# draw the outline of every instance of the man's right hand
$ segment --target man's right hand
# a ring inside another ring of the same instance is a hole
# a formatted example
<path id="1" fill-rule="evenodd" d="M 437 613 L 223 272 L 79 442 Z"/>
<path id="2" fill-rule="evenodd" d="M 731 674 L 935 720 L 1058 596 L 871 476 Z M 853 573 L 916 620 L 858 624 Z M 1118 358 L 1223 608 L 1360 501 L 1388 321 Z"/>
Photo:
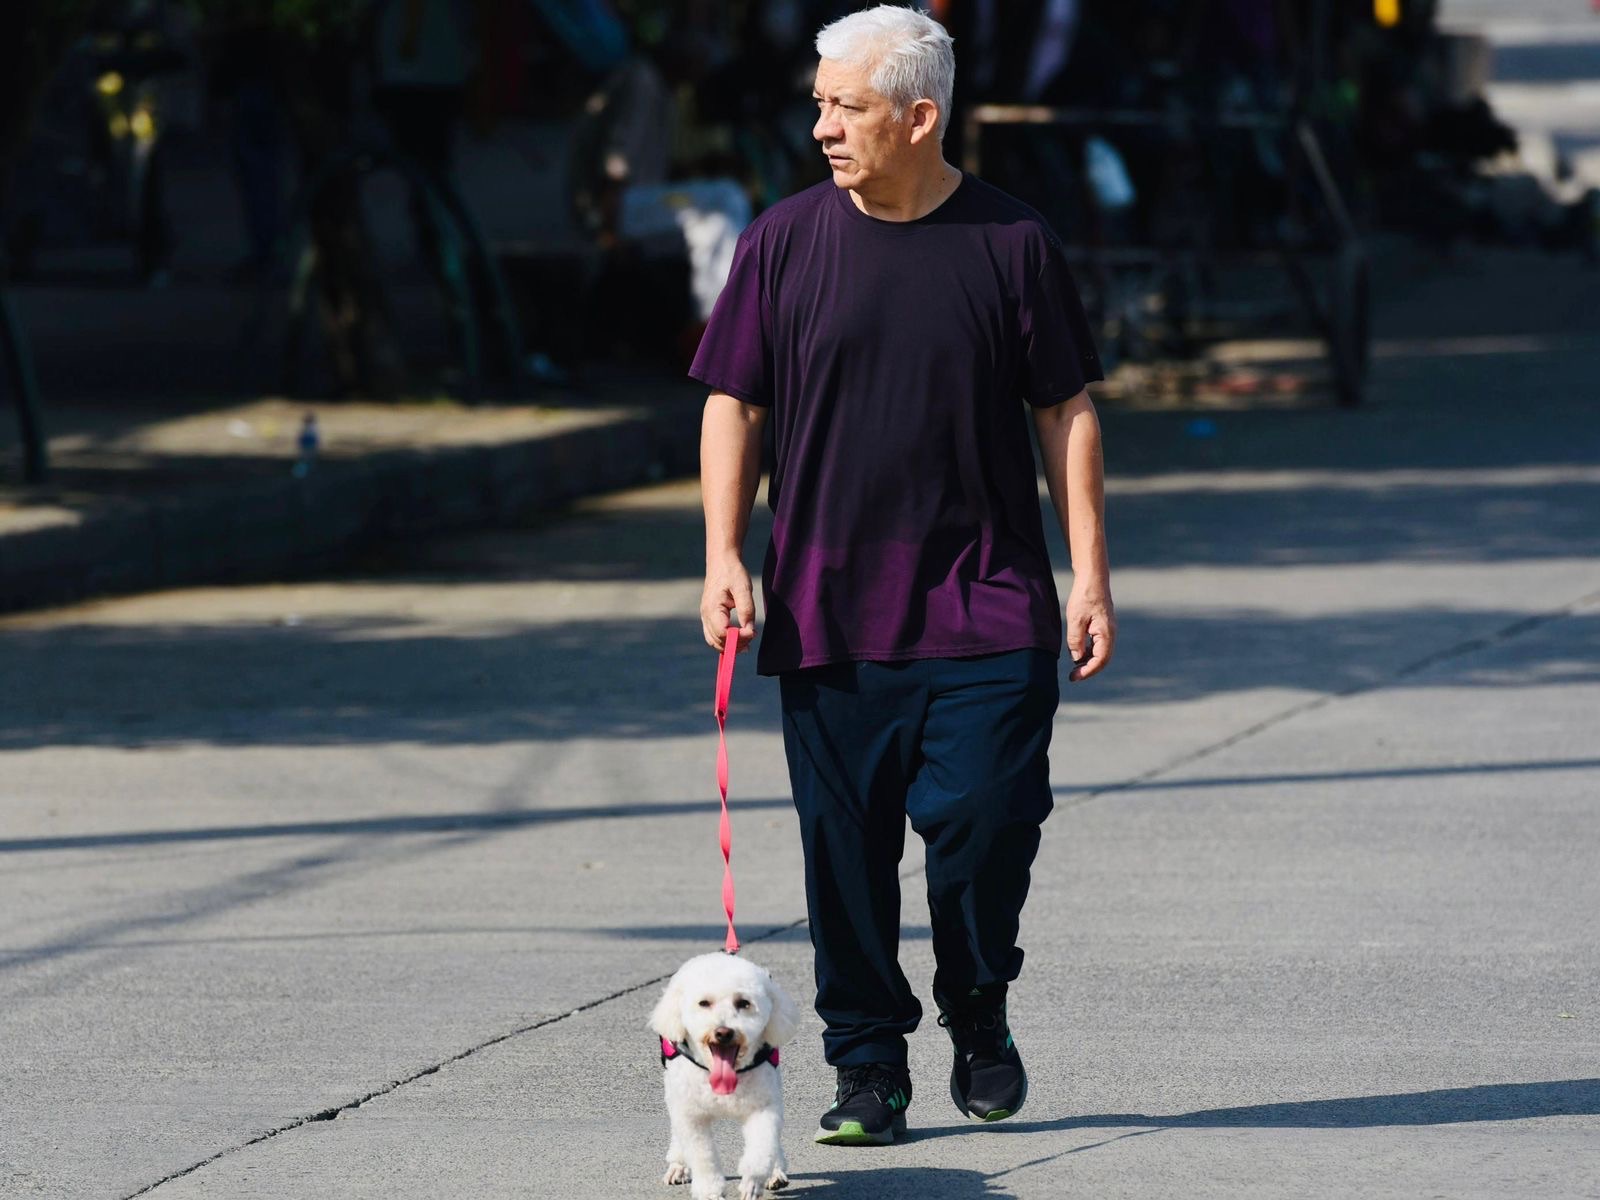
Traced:
<path id="1" fill-rule="evenodd" d="M 753 594 L 750 576 L 742 562 L 735 556 L 709 565 L 700 607 L 704 637 L 708 645 L 719 652 L 723 650 L 731 615 L 737 615 L 739 643 L 738 652 L 742 653 L 753 644 L 756 630 Z"/>

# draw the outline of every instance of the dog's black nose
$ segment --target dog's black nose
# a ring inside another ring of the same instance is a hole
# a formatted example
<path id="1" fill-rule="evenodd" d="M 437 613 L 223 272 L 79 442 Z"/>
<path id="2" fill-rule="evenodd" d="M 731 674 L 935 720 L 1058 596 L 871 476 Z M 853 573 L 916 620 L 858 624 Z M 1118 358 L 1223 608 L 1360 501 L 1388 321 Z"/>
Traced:
<path id="1" fill-rule="evenodd" d="M 724 1044 L 734 1040 L 736 1035 L 734 1031 L 727 1027 L 719 1027 L 714 1030 L 712 1037 L 714 1041 L 720 1044 Z"/>

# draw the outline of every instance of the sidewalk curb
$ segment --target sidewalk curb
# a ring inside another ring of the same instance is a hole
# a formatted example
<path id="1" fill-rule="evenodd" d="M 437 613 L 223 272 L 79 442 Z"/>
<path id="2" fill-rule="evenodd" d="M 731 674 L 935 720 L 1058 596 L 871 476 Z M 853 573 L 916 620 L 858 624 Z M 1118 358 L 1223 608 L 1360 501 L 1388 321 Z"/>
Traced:
<path id="1" fill-rule="evenodd" d="M 80 523 L 0 536 L 0 612 L 22 611 L 102 596 L 201 584 L 259 581 L 333 567 L 383 540 L 511 523 L 576 499 L 695 471 L 700 423 L 685 404 L 667 402 L 563 432 L 501 444 L 384 451 L 349 460 L 326 459 L 305 479 L 285 477 L 198 486 L 176 496 L 85 515 Z"/>

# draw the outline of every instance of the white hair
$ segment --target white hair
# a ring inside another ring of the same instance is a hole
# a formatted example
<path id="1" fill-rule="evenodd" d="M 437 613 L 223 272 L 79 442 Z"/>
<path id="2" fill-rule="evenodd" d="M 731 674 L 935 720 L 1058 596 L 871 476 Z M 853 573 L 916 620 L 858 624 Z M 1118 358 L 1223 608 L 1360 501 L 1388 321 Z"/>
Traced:
<path id="1" fill-rule="evenodd" d="M 919 99 L 931 99 L 940 112 L 936 135 L 941 141 L 949 122 L 954 78 L 953 40 L 944 27 L 922 10 L 884 4 L 843 17 L 823 27 L 814 39 L 818 56 L 824 59 L 870 69 L 870 85 L 890 102 L 896 120 Z"/>

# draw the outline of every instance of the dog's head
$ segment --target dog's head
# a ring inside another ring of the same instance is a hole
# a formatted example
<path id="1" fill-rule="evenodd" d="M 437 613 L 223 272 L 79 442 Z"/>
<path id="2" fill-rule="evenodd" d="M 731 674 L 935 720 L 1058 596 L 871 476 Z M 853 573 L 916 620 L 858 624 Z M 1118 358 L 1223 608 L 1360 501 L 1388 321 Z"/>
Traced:
<path id="1" fill-rule="evenodd" d="M 650 1018 L 651 1029 L 670 1042 L 688 1044 L 697 1059 L 709 1066 L 713 1091 L 732 1092 L 737 1070 L 748 1065 L 764 1044 L 778 1048 L 794 1037 L 800 1017 L 793 1000 L 764 969 L 745 959 L 719 952 L 702 955 L 683 964 L 667 985 Z"/>

